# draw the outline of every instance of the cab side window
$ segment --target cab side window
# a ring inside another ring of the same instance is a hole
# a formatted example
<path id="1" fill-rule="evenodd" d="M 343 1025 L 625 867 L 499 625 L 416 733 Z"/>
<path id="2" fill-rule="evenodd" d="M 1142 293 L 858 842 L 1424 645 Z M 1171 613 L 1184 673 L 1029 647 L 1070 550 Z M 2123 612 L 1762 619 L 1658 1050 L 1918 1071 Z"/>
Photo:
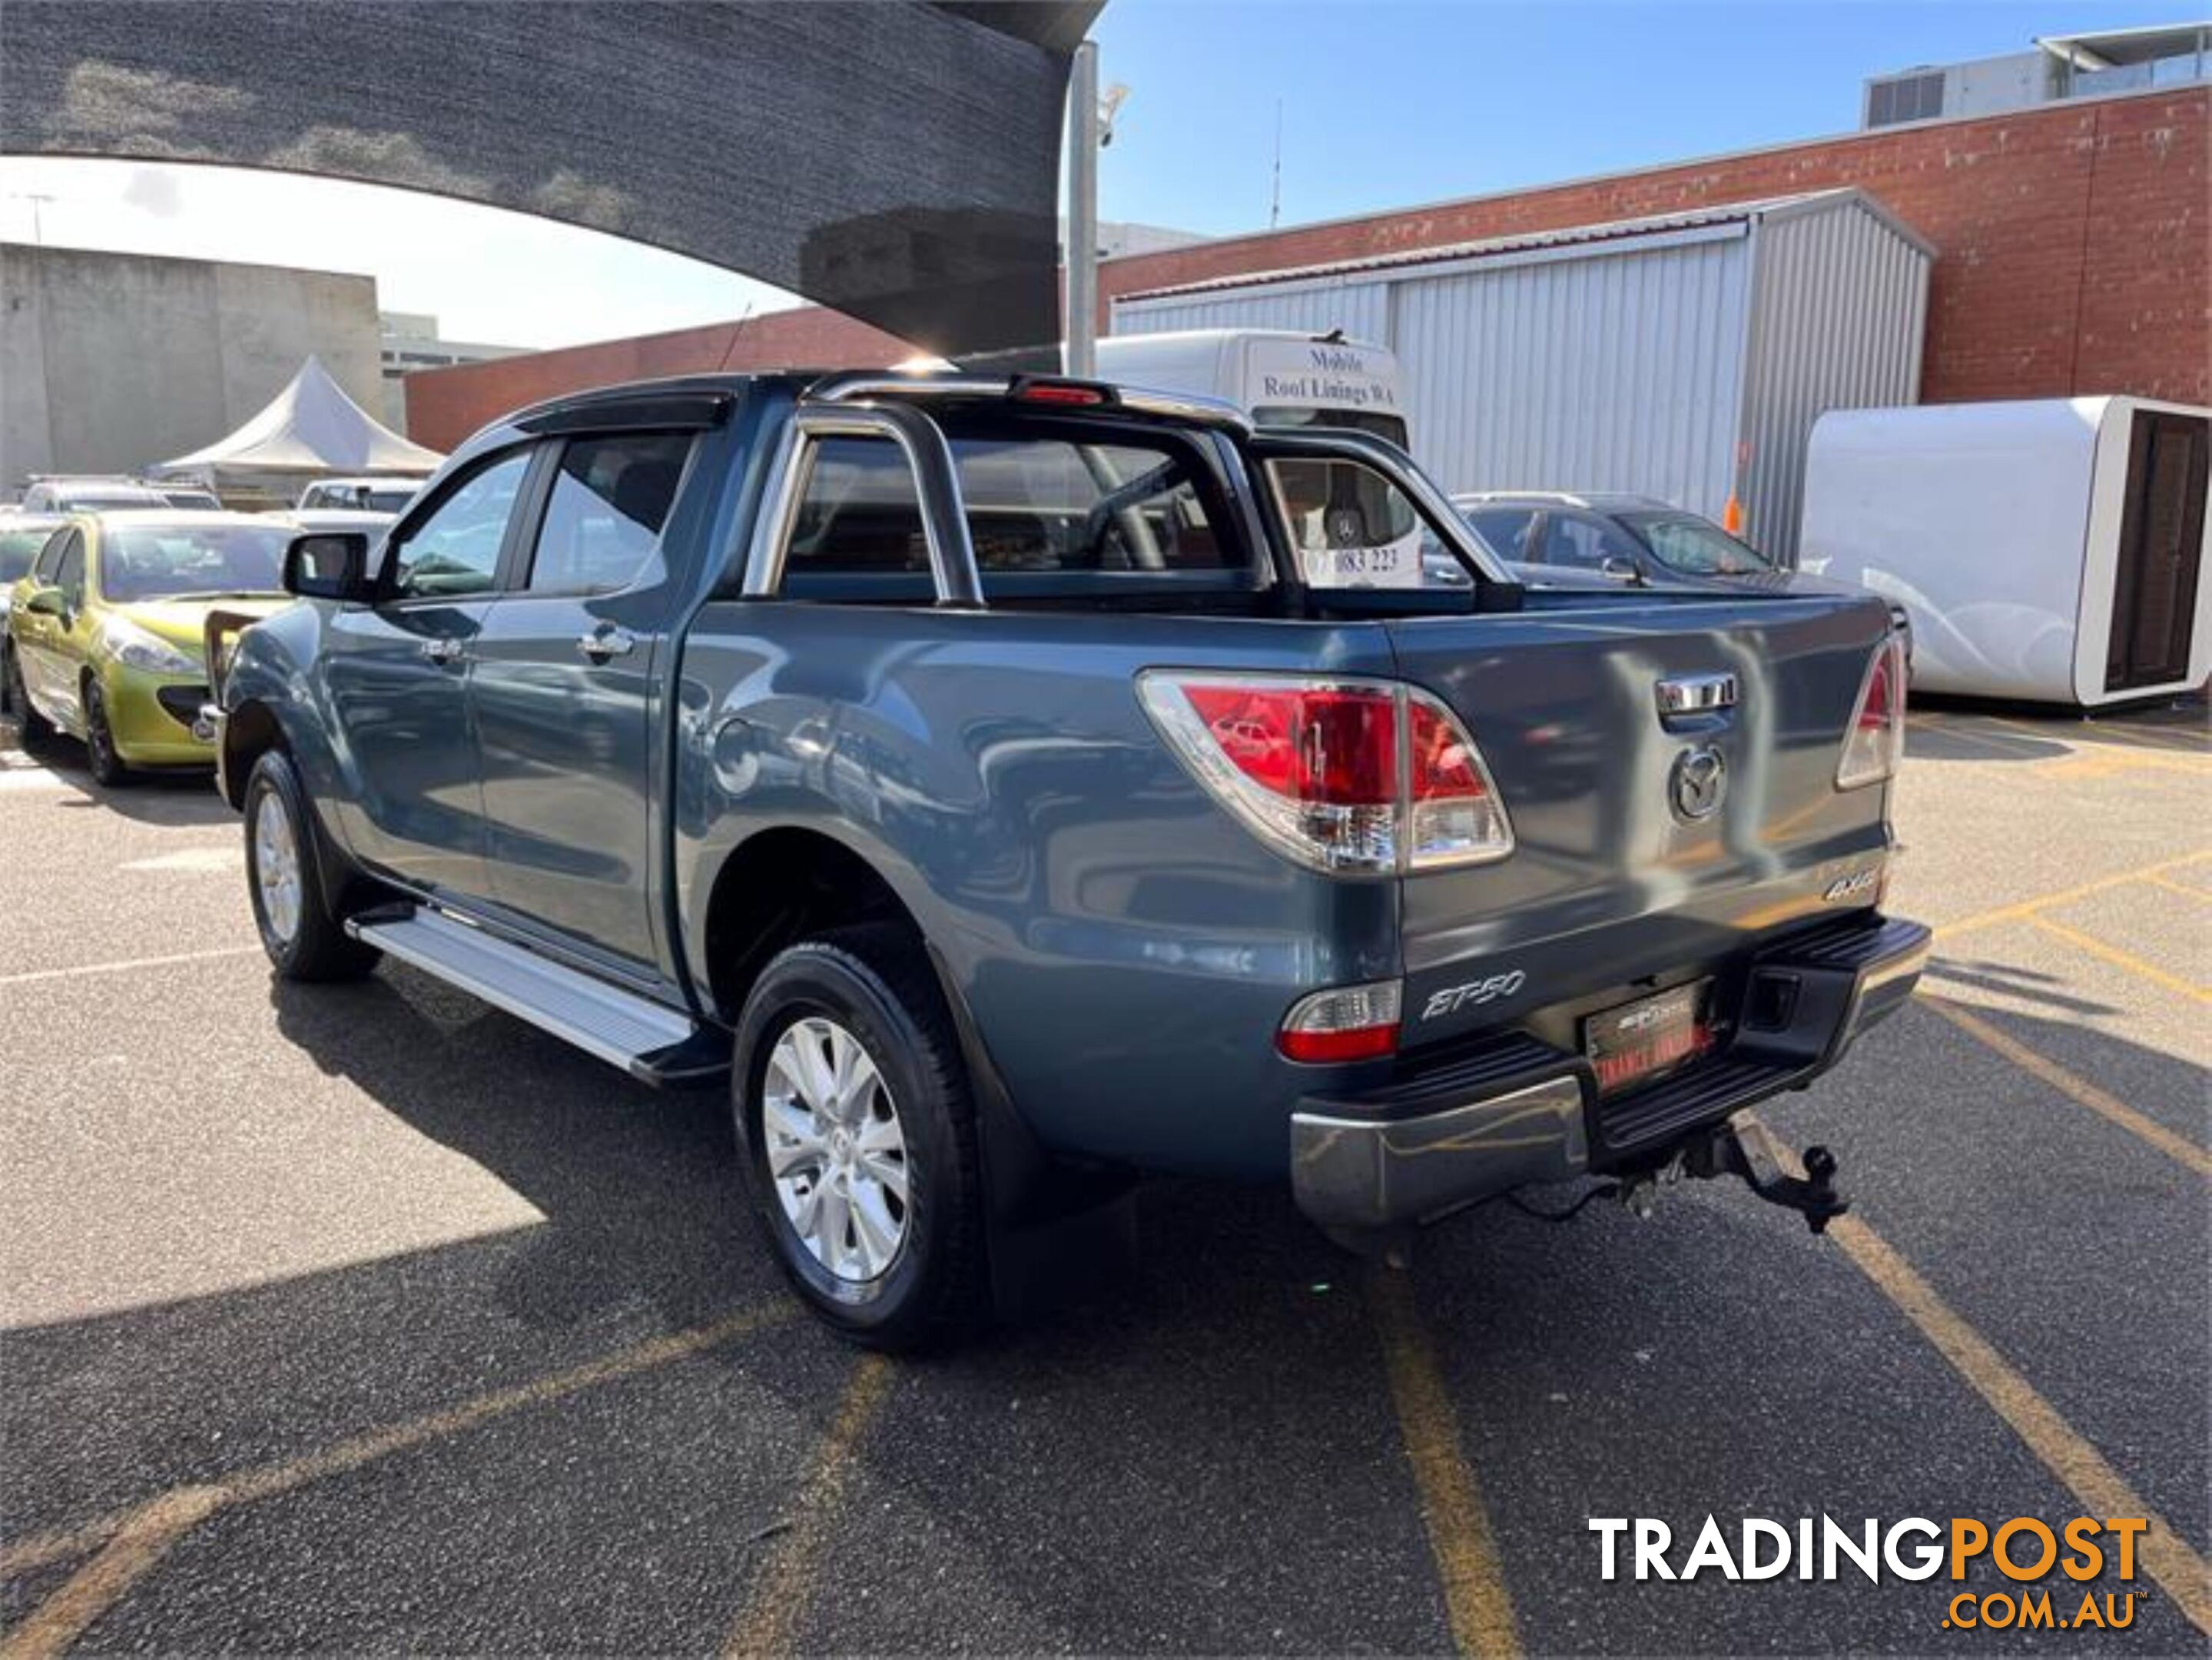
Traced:
<path id="1" fill-rule="evenodd" d="M 486 593 L 494 587 L 502 546 L 531 461 L 532 451 L 524 448 L 495 459 L 468 477 L 395 545 L 387 581 L 395 598 L 465 597 Z"/>
<path id="2" fill-rule="evenodd" d="M 692 441 L 685 435 L 626 434 L 571 441 L 563 449 L 538 529 L 526 587 L 534 593 L 595 594 L 651 584 L 665 575 L 659 537 L 672 507 Z"/>
<path id="3" fill-rule="evenodd" d="M 793 575 L 927 574 L 930 569 L 927 543 L 913 474 L 901 449 L 890 440 L 869 437 L 831 437 L 817 442 L 789 538 L 787 569 Z"/>

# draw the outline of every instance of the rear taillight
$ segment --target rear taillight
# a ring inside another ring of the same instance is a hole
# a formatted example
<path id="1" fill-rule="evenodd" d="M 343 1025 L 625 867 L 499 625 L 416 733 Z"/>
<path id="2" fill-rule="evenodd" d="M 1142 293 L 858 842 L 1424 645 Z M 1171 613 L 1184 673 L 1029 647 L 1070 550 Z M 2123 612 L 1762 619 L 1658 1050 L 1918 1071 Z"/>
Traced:
<path id="1" fill-rule="evenodd" d="M 1893 631 L 1877 652 L 1863 684 L 1836 775 L 1836 787 L 1848 790 L 1893 778 L 1902 757 L 1905 735 L 1905 667 L 1901 640 Z"/>
<path id="2" fill-rule="evenodd" d="M 1339 1063 L 1391 1055 L 1397 1046 L 1401 1011 L 1401 982 L 1387 981 L 1314 993 L 1294 1005 L 1278 1031 L 1277 1048 L 1289 1060 L 1312 1064 Z"/>
<path id="3" fill-rule="evenodd" d="M 1390 682 L 1188 674 L 1155 671 L 1139 677 L 1139 696 L 1154 722 L 1195 777 L 1264 842 L 1302 865 L 1335 874 L 1385 874 L 1486 862 L 1512 852 L 1511 826 L 1476 744 L 1449 708 L 1424 690 Z"/>

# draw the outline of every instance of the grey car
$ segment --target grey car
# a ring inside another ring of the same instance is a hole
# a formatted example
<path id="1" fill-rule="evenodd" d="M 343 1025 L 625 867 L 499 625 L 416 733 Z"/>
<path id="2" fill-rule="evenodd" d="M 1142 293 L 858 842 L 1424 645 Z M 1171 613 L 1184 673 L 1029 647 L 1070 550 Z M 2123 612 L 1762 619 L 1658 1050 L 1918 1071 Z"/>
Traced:
<path id="1" fill-rule="evenodd" d="M 1542 491 L 1455 493 L 1451 500 L 1470 525 L 1528 584 L 1557 590 L 1599 589 L 1609 587 L 1737 587 L 1786 576 L 1802 584 L 1814 580 L 1796 575 L 1711 520 L 1656 498 L 1628 493 Z M 1888 601 L 1891 617 L 1911 664 L 1911 623 L 1905 606 Z"/>

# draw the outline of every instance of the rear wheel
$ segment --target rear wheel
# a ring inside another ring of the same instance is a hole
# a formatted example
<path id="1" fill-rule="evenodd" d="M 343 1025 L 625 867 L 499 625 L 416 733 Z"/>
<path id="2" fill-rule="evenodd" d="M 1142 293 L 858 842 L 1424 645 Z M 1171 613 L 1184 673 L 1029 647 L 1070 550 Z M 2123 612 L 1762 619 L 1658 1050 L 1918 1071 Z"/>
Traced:
<path id="1" fill-rule="evenodd" d="M 907 928 L 888 924 L 851 927 L 791 947 L 772 960 L 756 983 L 740 1019 L 732 1077 L 741 1162 L 752 1206 L 789 1280 L 822 1319 L 853 1341 L 883 1349 L 914 1349 L 944 1342 L 971 1329 L 983 1311 L 982 1195 L 972 1099 L 953 1025 L 924 952 Z"/>
<path id="2" fill-rule="evenodd" d="M 27 749 L 44 743 L 54 735 L 54 726 L 31 704 L 16 651 L 11 648 L 5 652 L 5 678 L 9 704 L 18 721 L 21 741 Z"/>
<path id="3" fill-rule="evenodd" d="M 280 978 L 307 982 L 359 977 L 373 970 L 380 953 L 349 936 L 325 903 L 314 828 L 295 769 L 283 750 L 270 750 L 257 761 L 246 784 L 244 818 L 249 891 L 257 927 L 265 952 Z"/>
<path id="4" fill-rule="evenodd" d="M 103 691 L 97 677 L 88 677 L 83 683 L 82 703 L 89 769 L 95 781 L 106 787 L 117 787 L 131 782 L 131 770 L 117 750 Z"/>

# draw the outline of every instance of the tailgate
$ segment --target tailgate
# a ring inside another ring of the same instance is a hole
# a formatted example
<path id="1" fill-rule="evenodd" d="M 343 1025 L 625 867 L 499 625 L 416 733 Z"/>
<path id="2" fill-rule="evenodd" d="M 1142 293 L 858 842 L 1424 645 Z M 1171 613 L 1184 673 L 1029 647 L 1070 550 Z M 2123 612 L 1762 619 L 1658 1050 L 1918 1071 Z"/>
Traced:
<path id="1" fill-rule="evenodd" d="M 1477 740 L 1511 818 L 1516 851 L 1497 864 L 1413 875 L 1404 881 L 1401 927 L 1407 976 L 1405 1043 L 1421 1045 L 1640 982 L 1671 982 L 1791 924 L 1874 903 L 1888 844 L 1885 784 L 1841 792 L 1833 784 L 1843 742 L 1868 670 L 1889 628 L 1884 606 L 1863 597 L 1730 598 L 1704 602 L 1620 594 L 1566 608 L 1504 615 L 1407 617 L 1389 624 L 1402 678 L 1444 698 Z M 1662 683 L 1705 683 L 1733 676 L 1734 702 L 1701 712 L 1662 713 Z"/>

